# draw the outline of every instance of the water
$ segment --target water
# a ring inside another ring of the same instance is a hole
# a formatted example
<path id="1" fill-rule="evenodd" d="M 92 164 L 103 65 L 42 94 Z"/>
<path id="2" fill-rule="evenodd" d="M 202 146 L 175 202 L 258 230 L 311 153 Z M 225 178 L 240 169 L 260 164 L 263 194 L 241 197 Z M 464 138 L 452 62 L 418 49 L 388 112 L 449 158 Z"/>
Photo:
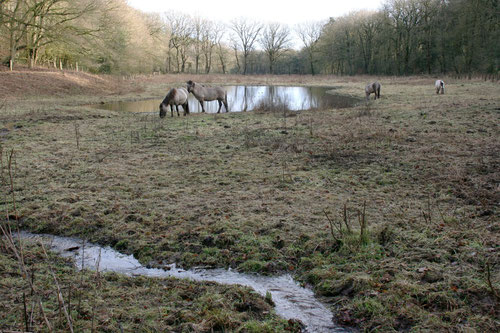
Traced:
<path id="1" fill-rule="evenodd" d="M 336 326 L 332 320 L 332 314 L 327 307 L 315 298 L 313 292 L 309 289 L 302 287 L 287 274 L 281 276 L 271 277 L 239 273 L 231 270 L 219 269 L 197 269 L 185 270 L 177 268 L 175 264 L 169 265 L 168 269 L 150 268 L 144 267 L 131 255 L 125 255 L 118 252 L 109 247 L 103 247 L 87 242 L 83 247 L 83 241 L 76 238 L 32 234 L 27 232 L 21 232 L 21 238 L 36 241 L 42 240 L 50 246 L 51 250 L 65 257 L 70 257 L 74 259 L 78 269 L 85 268 L 95 270 L 116 272 L 130 276 L 167 277 L 185 278 L 196 281 L 211 281 L 223 284 L 237 284 L 250 287 L 263 296 L 269 291 L 275 304 L 276 313 L 286 319 L 299 319 L 306 327 L 306 332 L 348 332 L 342 328 Z"/>
<path id="2" fill-rule="evenodd" d="M 341 108 L 351 107 L 359 100 L 351 96 L 337 95 L 331 93 L 332 88 L 320 87 L 300 87 L 278 86 L 225 86 L 224 88 L 227 92 L 229 108 L 230 112 L 236 112 L 262 110 L 282 110 L 284 109 L 294 111 L 316 109 Z M 90 105 L 91 107 L 115 111 L 142 112 L 159 112 L 159 105 L 163 99 L 164 95 L 162 98 L 139 101 L 120 101 L 101 104 Z M 191 93 L 188 100 L 190 112 L 201 112 L 201 106 Z M 205 112 L 214 113 L 218 111 L 218 101 L 205 102 Z M 226 112 L 224 106 L 222 106 L 221 112 Z M 183 114 L 182 110 L 179 114 Z"/>

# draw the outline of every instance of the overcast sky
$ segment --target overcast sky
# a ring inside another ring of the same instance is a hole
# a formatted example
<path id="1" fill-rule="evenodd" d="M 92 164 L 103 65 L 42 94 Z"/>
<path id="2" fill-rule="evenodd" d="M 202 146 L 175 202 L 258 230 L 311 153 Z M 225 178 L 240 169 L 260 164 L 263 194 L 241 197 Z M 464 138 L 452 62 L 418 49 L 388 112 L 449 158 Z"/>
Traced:
<path id="1" fill-rule="evenodd" d="M 286 23 L 292 25 L 303 22 L 325 20 L 331 17 L 337 17 L 353 11 L 362 9 L 375 10 L 379 8 L 383 0 L 307 0 L 300 2 L 296 0 L 248 0 L 244 1 L 230 0 L 190 0 L 186 1 L 178 0 L 174 1 L 156 0 L 128 0 L 129 5 L 146 12 L 155 12 L 162 13 L 170 11 L 181 12 L 217 21 L 228 22 L 234 18 L 245 17 L 264 22 L 275 22 Z"/>

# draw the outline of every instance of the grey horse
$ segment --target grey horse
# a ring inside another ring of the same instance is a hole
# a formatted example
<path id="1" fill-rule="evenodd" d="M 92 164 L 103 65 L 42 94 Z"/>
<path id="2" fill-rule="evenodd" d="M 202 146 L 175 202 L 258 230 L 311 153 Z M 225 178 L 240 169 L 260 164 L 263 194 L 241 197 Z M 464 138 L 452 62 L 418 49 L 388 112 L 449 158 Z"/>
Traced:
<path id="1" fill-rule="evenodd" d="M 179 110 L 178 105 L 182 105 L 184 112 L 184 116 L 189 113 L 188 97 L 189 93 L 185 88 L 181 87 L 182 88 L 173 88 L 169 91 L 159 107 L 160 112 L 159 114 L 162 119 L 166 116 L 167 108 L 170 104 L 171 114 L 173 118 L 174 105 L 176 108 L 177 114 L 179 117 Z"/>
<path id="2" fill-rule="evenodd" d="M 227 112 L 229 112 L 228 108 L 227 99 L 227 92 L 220 87 L 206 87 L 201 84 L 193 82 L 190 79 L 187 83 L 187 91 L 193 94 L 200 104 L 202 108 L 202 112 L 205 112 L 204 105 L 204 101 L 212 101 L 217 100 L 219 104 L 219 108 L 217 113 L 220 113 L 221 108 L 223 103 Z"/>
<path id="3" fill-rule="evenodd" d="M 439 94 L 441 91 L 441 94 L 444 94 L 445 90 L 445 86 L 444 81 L 440 80 L 436 80 L 435 83 L 436 94 Z"/>
<path id="4" fill-rule="evenodd" d="M 371 93 L 374 93 L 375 97 L 374 99 L 380 98 L 380 91 L 381 87 L 380 83 L 376 81 L 367 85 L 366 86 L 365 88 L 366 100 L 369 100 L 369 97 Z"/>

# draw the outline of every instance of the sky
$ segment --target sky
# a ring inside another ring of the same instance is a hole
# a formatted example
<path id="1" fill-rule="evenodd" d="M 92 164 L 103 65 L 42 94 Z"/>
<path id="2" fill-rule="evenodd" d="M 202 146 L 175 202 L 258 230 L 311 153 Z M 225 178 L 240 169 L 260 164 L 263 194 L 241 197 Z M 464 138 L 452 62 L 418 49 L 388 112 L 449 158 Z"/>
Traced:
<path id="1" fill-rule="evenodd" d="M 129 5 L 142 11 L 164 13 L 170 11 L 180 12 L 213 20 L 227 23 L 233 19 L 243 17 L 254 19 L 263 23 L 270 22 L 286 23 L 292 26 L 298 23 L 326 20 L 331 17 L 338 17 L 353 11 L 362 9 L 371 10 L 379 9 L 383 0 L 307 0 L 300 2 L 296 0 L 248 0 L 244 1 L 230 0 L 191 0 L 185 1 L 179 0 L 175 1 L 155 0 L 128 0 Z"/>

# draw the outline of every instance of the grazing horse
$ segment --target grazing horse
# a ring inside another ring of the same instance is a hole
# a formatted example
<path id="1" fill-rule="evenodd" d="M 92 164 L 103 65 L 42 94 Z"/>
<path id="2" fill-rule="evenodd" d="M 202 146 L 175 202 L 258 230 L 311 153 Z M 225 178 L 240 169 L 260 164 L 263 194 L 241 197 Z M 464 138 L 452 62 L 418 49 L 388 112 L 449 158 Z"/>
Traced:
<path id="1" fill-rule="evenodd" d="M 436 94 L 439 94 L 441 91 L 441 94 L 444 94 L 445 90 L 445 86 L 444 81 L 440 80 L 436 80 L 435 83 Z"/>
<path id="2" fill-rule="evenodd" d="M 367 102 L 371 93 L 374 93 L 375 97 L 374 99 L 380 98 L 380 90 L 381 86 L 379 82 L 373 82 L 373 83 L 366 85 L 365 90 L 366 98 Z"/>
<path id="3" fill-rule="evenodd" d="M 186 89 L 181 87 L 182 88 L 173 88 L 169 91 L 159 107 L 160 111 L 159 116 L 164 119 L 167 111 L 167 106 L 171 105 L 170 106 L 171 111 L 171 115 L 173 118 L 174 105 L 176 108 L 177 113 L 179 117 L 179 110 L 177 106 L 182 105 L 184 112 L 184 116 L 189 113 L 188 98 L 189 94 Z"/>
<path id="4" fill-rule="evenodd" d="M 228 108 L 227 99 L 227 92 L 220 87 L 206 87 L 198 83 L 193 82 L 190 79 L 187 83 L 187 91 L 193 94 L 200 104 L 202 108 L 202 112 L 205 112 L 204 105 L 203 101 L 212 101 L 217 100 L 219 104 L 219 108 L 217 113 L 220 113 L 221 108 L 223 103 L 227 112 L 229 112 Z"/>

